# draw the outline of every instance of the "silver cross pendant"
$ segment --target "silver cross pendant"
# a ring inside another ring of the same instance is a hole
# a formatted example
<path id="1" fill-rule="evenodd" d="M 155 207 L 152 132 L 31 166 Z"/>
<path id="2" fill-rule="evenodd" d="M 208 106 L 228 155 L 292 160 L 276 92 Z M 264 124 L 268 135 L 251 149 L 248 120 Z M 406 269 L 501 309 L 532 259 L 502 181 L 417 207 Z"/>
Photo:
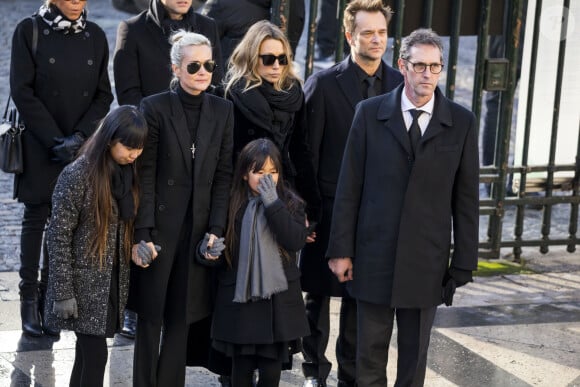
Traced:
<path id="1" fill-rule="evenodd" d="M 192 145 L 190 149 L 191 149 L 192 157 L 193 160 L 195 157 L 195 152 L 196 150 L 195 143 L 192 143 Z"/>

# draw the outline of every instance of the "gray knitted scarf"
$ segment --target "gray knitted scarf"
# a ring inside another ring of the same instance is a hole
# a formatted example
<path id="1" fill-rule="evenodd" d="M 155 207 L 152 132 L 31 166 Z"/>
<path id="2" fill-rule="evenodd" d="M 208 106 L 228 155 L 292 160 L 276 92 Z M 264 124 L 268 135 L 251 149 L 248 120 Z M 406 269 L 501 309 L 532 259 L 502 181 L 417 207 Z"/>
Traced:
<path id="1" fill-rule="evenodd" d="M 241 229 L 238 266 L 235 293 L 233 302 L 245 303 L 251 301 L 257 301 L 263 299 L 269 299 L 272 295 L 288 290 L 288 283 L 282 265 L 282 258 L 275 238 L 268 226 L 263 205 L 259 197 L 251 197 L 243 216 Z"/>

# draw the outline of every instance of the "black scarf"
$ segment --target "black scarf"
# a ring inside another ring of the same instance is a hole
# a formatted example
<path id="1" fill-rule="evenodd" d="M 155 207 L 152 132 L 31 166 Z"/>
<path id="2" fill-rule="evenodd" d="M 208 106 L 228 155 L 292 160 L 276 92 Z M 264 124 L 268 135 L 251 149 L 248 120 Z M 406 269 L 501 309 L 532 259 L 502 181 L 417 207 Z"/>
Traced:
<path id="1" fill-rule="evenodd" d="M 127 221 L 131 219 L 135 216 L 135 206 L 132 192 L 133 180 L 133 167 L 131 164 L 121 165 L 114 163 L 111 179 L 111 192 L 113 196 L 117 201 L 120 217 L 122 220 Z"/>
<path id="2" fill-rule="evenodd" d="M 271 133 L 272 139 L 280 149 L 284 149 L 284 144 L 293 125 L 295 114 L 302 107 L 303 101 L 303 92 L 298 82 L 295 82 L 289 90 L 278 91 L 274 89 L 273 85 L 264 81 L 261 86 L 244 91 L 245 79 L 242 79 L 232 86 L 229 93 L 233 102 L 243 115 L 252 123 L 262 129 Z"/>
<path id="3" fill-rule="evenodd" d="M 191 18 L 191 14 L 193 14 L 193 7 L 191 7 L 186 14 L 184 14 L 182 20 L 174 20 L 170 18 L 164 6 L 160 0 L 155 0 L 150 3 L 149 11 L 153 18 L 159 26 L 163 31 L 164 35 L 168 37 L 173 33 L 181 29 L 188 31 L 192 31 L 193 27 L 190 23 Z"/>
<path id="4" fill-rule="evenodd" d="M 78 19 L 73 21 L 67 18 L 54 4 L 50 4 L 49 7 L 42 5 L 39 9 L 38 14 L 54 31 L 58 31 L 67 34 L 71 33 L 76 34 L 84 31 L 86 24 L 87 10 L 83 8 L 83 11 Z"/>

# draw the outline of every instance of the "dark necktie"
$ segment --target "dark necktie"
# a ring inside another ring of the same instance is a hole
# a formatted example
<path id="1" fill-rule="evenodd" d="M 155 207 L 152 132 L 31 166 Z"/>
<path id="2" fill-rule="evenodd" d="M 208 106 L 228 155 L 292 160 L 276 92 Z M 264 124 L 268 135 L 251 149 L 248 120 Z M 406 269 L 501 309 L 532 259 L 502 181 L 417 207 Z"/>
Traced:
<path id="1" fill-rule="evenodd" d="M 417 146 L 419 141 L 421 137 L 421 130 L 418 123 L 418 117 L 425 111 L 414 109 L 410 109 L 409 112 L 412 115 L 413 119 L 410 127 L 408 133 L 411 145 L 413 157 L 415 157 Z"/>
<path id="2" fill-rule="evenodd" d="M 376 76 L 368 76 L 365 80 L 368 86 L 367 87 L 367 97 L 365 98 L 370 98 L 375 96 L 377 95 L 374 88 L 374 83 L 376 79 Z"/>

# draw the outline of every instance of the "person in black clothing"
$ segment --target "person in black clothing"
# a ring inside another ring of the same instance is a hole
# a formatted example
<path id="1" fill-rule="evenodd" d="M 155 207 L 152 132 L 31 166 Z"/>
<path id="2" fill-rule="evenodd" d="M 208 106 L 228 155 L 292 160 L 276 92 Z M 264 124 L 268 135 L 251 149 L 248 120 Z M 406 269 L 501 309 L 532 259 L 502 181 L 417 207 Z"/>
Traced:
<path id="1" fill-rule="evenodd" d="M 270 387 L 279 385 L 282 364 L 290 361 L 293 353 L 300 352 L 300 338 L 309 333 L 299 282 L 300 273 L 297 267 L 296 252 L 304 246 L 308 231 L 305 225 L 304 202 L 284 185 L 281 157 L 277 146 L 270 140 L 264 138 L 251 141 L 242 149 L 236 167 L 232 186 L 228 225 L 225 239 L 226 261 L 218 275 L 218 287 L 212 325 L 213 347 L 232 358 L 232 384 L 236 387 L 252 387 L 255 368 L 259 370 L 257 387 Z"/>
<path id="2" fill-rule="evenodd" d="M 171 60 L 174 77 L 170 91 L 144 98 L 141 107 L 150 128 L 143 154 L 138 163 L 142 194 L 135 224 L 134 252 L 142 241 L 147 243 L 154 259 L 151 263 L 141 262 L 134 254 L 135 274 L 132 278 L 130 300 L 138 316 L 138 326 L 135 342 L 133 381 L 134 386 L 184 386 L 188 350 L 188 336 L 209 319 L 212 311 L 210 269 L 193 260 L 195 246 L 208 234 L 213 239 L 223 236 L 225 231 L 232 171 L 233 127 L 233 107 L 231 102 L 205 92 L 210 84 L 212 73 L 215 69 L 210 42 L 202 35 L 181 30 L 172 36 Z M 210 346 L 208 330 L 204 342 L 202 331 L 199 341 L 190 343 L 199 354 L 200 364 L 206 366 Z M 163 249 L 157 256 L 155 243 Z M 162 326 L 164 338 L 160 343 Z"/>
<path id="3" fill-rule="evenodd" d="M 148 10 L 144 11 L 128 20 L 120 23 L 117 33 L 117 40 L 113 63 L 114 67 L 115 87 L 118 101 L 120 105 L 129 104 L 138 106 L 144 97 L 168 90 L 172 75 L 169 54 L 171 47 L 169 40 L 171 33 L 181 28 L 205 35 L 213 45 L 212 56 L 218 65 L 211 76 L 214 83 L 219 83 L 223 75 L 223 68 L 221 58 L 221 52 L 216 23 L 211 19 L 194 12 L 191 0 L 180 1 L 172 0 L 151 0 Z M 131 310 L 127 310 L 122 335 L 129 338 L 135 338 L 136 316 Z"/>
<path id="4" fill-rule="evenodd" d="M 24 204 L 21 238 L 20 275 L 21 316 L 23 332 L 34 337 L 44 333 L 58 335 L 58 331 L 42 324 L 43 306 L 48 276 L 48 258 L 46 245 L 42 248 L 44 231 L 51 212 L 51 196 L 58 176 L 65 166 L 73 159 L 81 145 L 95 131 L 98 121 L 106 115 L 113 100 L 107 69 L 109 52 L 106 36 L 100 27 L 86 19 L 85 3 L 60 0 L 47 0 L 32 18 L 28 17 L 19 23 L 14 32 L 12 43 L 10 78 L 11 94 L 26 127 L 22 135 L 25 172 L 15 176 L 14 189 L 15 197 Z M 41 277 L 38 282 L 39 258 L 43 249 Z M 36 45 L 32 42 L 36 35 Z"/>
<path id="5" fill-rule="evenodd" d="M 316 73 L 307 80 L 305 89 L 308 135 L 313 156 L 317 180 L 316 186 L 322 198 L 322 215 L 317 228 L 316 243 L 307 244 L 302 253 L 300 264 L 302 275 L 302 288 L 306 293 L 305 298 L 307 313 L 312 334 L 304 339 L 304 361 L 302 368 L 306 381 L 304 386 L 325 386 L 332 365 L 325 355 L 330 333 L 329 307 L 331 296 L 342 297 L 339 331 L 336 346 L 336 357 L 338 365 L 338 387 L 353 386 L 355 382 L 356 326 L 356 303 L 329 269 L 325 255 L 327 247 L 336 189 L 343 153 L 355 112 L 355 107 L 359 102 L 375 95 L 383 94 L 393 89 L 404 80 L 400 72 L 390 67 L 382 58 L 387 46 L 387 30 L 391 15 L 390 8 L 384 6 L 380 0 L 353 0 L 346 9 L 343 17 L 346 39 L 351 47 L 351 55 L 333 67 Z M 368 81 L 369 77 L 374 80 L 371 87 Z"/>
<path id="6" fill-rule="evenodd" d="M 310 220 L 315 217 L 317 201 L 313 188 L 315 184 L 310 151 L 306 135 L 307 126 L 304 105 L 304 96 L 301 83 L 292 66 L 292 52 L 287 38 L 279 28 L 270 22 L 264 20 L 253 25 L 233 52 L 226 77 L 225 96 L 234 103 L 234 162 L 242 148 L 252 140 L 265 137 L 273 141 L 281 152 L 283 169 L 287 180 L 307 202 L 307 212 Z"/>

